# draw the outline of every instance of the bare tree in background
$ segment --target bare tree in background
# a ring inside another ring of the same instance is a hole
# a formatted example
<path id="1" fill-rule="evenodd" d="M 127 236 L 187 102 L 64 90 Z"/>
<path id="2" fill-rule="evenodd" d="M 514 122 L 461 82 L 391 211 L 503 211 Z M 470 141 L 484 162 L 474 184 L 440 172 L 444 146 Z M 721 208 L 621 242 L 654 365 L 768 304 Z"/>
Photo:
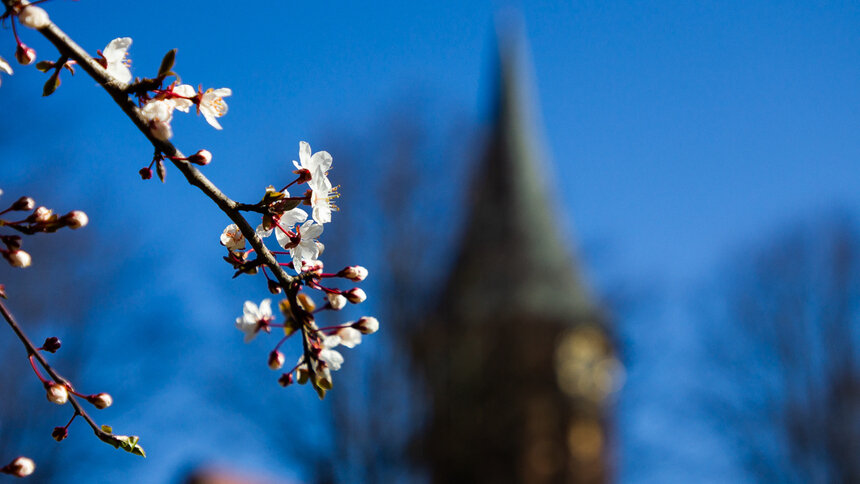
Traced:
<path id="1" fill-rule="evenodd" d="M 860 240 L 855 225 L 842 216 L 797 228 L 753 252 L 743 254 L 721 282 L 721 301 L 706 344 L 711 353 L 715 373 L 707 376 L 706 401 L 718 425 L 730 436 L 743 464 L 757 482 L 804 483 L 860 483 L 860 361 L 857 348 L 860 331 Z"/>

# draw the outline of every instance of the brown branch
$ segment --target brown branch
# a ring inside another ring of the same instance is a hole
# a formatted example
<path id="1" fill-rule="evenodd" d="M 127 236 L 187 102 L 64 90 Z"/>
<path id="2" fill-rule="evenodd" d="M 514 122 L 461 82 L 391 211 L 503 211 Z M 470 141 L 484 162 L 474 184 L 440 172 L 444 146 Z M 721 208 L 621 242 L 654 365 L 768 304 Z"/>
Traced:
<path id="1" fill-rule="evenodd" d="M 70 383 L 58 374 L 43 356 L 22 329 L 2 301 L 0 301 L 0 312 L 27 350 L 28 356 L 34 357 L 45 370 L 55 383 L 66 386 Z M 122 441 L 109 433 L 103 431 L 99 425 L 94 421 L 79 402 L 75 396 L 69 393 L 69 400 L 75 411 L 79 415 L 87 422 L 99 439 L 116 447 L 122 446 Z"/>

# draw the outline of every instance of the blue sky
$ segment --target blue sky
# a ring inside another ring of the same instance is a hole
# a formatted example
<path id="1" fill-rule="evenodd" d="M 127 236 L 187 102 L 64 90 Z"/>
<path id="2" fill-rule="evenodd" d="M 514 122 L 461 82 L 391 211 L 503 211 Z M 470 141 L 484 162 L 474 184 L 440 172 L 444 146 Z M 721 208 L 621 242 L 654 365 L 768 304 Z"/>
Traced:
<path id="1" fill-rule="evenodd" d="M 234 199 L 252 200 L 296 154 L 299 139 L 321 150 L 338 143 L 330 133 L 373 134 L 374 121 L 404 99 L 420 98 L 441 121 L 458 116 L 485 125 L 493 82 L 494 14 L 509 6 L 521 11 L 532 56 L 546 145 L 554 166 L 556 190 L 572 238 L 582 249 L 598 282 L 658 283 L 675 295 L 711 272 L 732 250 L 793 220 L 840 206 L 856 213 L 860 114 L 860 6 L 847 2 L 487 2 L 247 2 L 240 8 L 224 1 L 148 2 L 144 12 L 137 3 L 55 0 L 45 6 L 56 23 L 92 53 L 118 36 L 132 36 L 133 72 L 151 76 L 165 51 L 179 48 L 176 69 L 187 83 L 234 89 L 221 133 L 191 115 L 175 120 L 175 143 L 187 153 L 205 147 L 215 154 L 205 173 Z M 184 318 L 228 327 L 243 299 L 264 297 L 259 287 L 242 281 L 227 286 L 216 237 L 227 221 L 211 203 L 170 171 L 167 184 L 139 181 L 136 170 L 148 163 L 152 150 L 102 91 L 83 75 L 64 76 L 62 88 L 48 100 L 40 97 L 43 74 L 19 65 L 14 76 L 4 77 L 0 88 L 2 187 L 10 197 L 34 183 L 52 182 L 33 191 L 44 202 L 91 212 L 92 254 L 111 250 L 117 297 L 93 318 L 105 322 L 134 306 L 138 320 L 153 312 L 134 305 L 147 297 L 179 307 Z M 224 351 L 231 366 L 266 350 L 242 348 L 234 334 L 210 333 L 195 326 L 194 337 L 206 336 L 210 351 Z M 684 345 L 684 315 L 673 314 L 664 327 L 674 349 Z M 41 58 L 53 58 L 53 50 L 33 32 L 23 32 L 23 40 L 36 48 Z M 631 428 L 670 419 L 664 408 L 658 417 L 630 420 Z M 10 31 L 0 53 L 11 60 L 14 47 Z M 632 482 L 648 482 L 648 475 L 621 473 Z M 339 180 L 346 191 L 361 180 Z M 469 141 L 450 137 L 445 141 L 455 147 Z M 212 292 L 224 295 L 217 302 L 206 299 Z M 141 363 L 128 371 L 146 372 Z M 661 482 L 661 469 L 649 476 Z M 136 416 L 146 425 L 154 417 Z"/>

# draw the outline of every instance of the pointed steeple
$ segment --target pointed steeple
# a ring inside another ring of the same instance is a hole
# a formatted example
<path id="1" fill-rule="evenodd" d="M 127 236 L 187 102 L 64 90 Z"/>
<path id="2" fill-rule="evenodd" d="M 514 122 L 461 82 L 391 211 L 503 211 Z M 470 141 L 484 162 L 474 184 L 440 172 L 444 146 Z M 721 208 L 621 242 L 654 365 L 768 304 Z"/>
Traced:
<path id="1" fill-rule="evenodd" d="M 574 322 L 593 314 L 594 308 L 574 258 L 561 232 L 563 218 L 553 205 L 547 182 L 551 177 L 544 153 L 535 113 L 530 60 L 523 35 L 500 36 L 497 81 L 492 131 L 488 138 L 486 151 L 473 176 L 473 182 L 464 204 L 472 208 L 466 220 L 461 247 L 447 289 L 446 305 L 456 319 L 464 321 L 484 321 L 499 316 L 525 315 Z"/>

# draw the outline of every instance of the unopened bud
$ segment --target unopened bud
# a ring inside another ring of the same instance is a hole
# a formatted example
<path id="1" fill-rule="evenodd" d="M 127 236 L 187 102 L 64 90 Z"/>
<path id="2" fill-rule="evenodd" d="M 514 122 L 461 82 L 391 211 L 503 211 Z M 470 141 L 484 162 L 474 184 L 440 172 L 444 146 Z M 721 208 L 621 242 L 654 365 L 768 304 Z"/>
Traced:
<path id="1" fill-rule="evenodd" d="M 21 24 L 32 29 L 40 29 L 46 27 L 50 22 L 49 16 L 45 10 L 36 6 L 27 6 L 17 15 Z"/>
<path id="2" fill-rule="evenodd" d="M 163 121 L 157 120 L 152 120 L 149 124 L 150 132 L 152 136 L 159 140 L 164 141 L 169 140 L 172 136 L 172 129 L 169 123 Z"/>
<path id="3" fill-rule="evenodd" d="M 52 432 L 52 436 L 55 440 L 59 442 L 67 438 L 68 434 L 68 429 L 64 427 L 55 427 Z"/>
<path id="4" fill-rule="evenodd" d="M 98 409 L 104 409 L 111 406 L 113 402 L 111 396 L 107 393 L 98 393 L 100 394 L 91 395 L 86 397 L 87 401 L 93 405 Z"/>
<path id="5" fill-rule="evenodd" d="M 4 252 L 3 255 L 12 266 L 17 267 L 25 268 L 31 265 L 31 256 L 26 252 L 22 250 L 13 250 L 15 251 Z"/>
<path id="6" fill-rule="evenodd" d="M 199 165 L 204 166 L 210 163 L 212 159 L 212 154 L 207 150 L 203 149 L 188 157 L 187 161 Z"/>
<path id="7" fill-rule="evenodd" d="M 299 306 L 303 309 L 308 312 L 313 312 L 316 307 L 314 302 L 311 297 L 304 293 L 299 293 L 297 296 L 297 301 Z"/>
<path id="8" fill-rule="evenodd" d="M 273 280 L 269 280 L 268 283 L 268 290 L 273 294 L 279 294 L 282 292 L 282 288 L 278 282 Z"/>
<path id="9" fill-rule="evenodd" d="M 148 167 L 145 167 L 139 170 L 139 174 L 143 180 L 147 180 L 152 178 L 153 174 L 152 170 Z"/>
<path id="10" fill-rule="evenodd" d="M 78 210 L 74 210 L 62 217 L 62 221 L 71 229 L 78 229 L 87 225 L 88 223 L 88 217 L 85 212 Z"/>
<path id="11" fill-rule="evenodd" d="M 0 470 L 4 473 L 18 477 L 25 477 L 31 475 L 35 469 L 35 465 L 33 461 L 26 457 L 19 457 L 1 469 Z"/>
<path id="12" fill-rule="evenodd" d="M 34 222 L 43 223 L 48 223 L 52 221 L 53 211 L 43 206 L 38 206 L 34 211 L 28 218 L 33 220 Z"/>
<path id="13" fill-rule="evenodd" d="M 52 402 L 59 405 L 65 404 L 68 400 L 69 395 L 67 388 L 63 385 L 58 384 L 53 382 L 49 382 L 44 385 L 47 391 L 47 399 Z"/>
<path id="14" fill-rule="evenodd" d="M 268 360 L 268 366 L 273 370 L 278 370 L 283 367 L 285 360 L 284 354 L 274 349 L 269 355 Z"/>
<path id="15" fill-rule="evenodd" d="M 27 65 L 32 64 L 36 58 L 36 51 L 32 48 L 28 47 L 23 44 L 18 44 L 15 54 L 16 60 L 20 63 L 18 64 Z"/>
<path id="16" fill-rule="evenodd" d="M 351 326 L 364 334 L 372 334 L 376 332 L 379 328 L 379 324 L 378 320 L 374 317 L 362 317 Z"/>
<path id="17" fill-rule="evenodd" d="M 318 260 L 302 260 L 302 272 L 317 273 L 323 272 L 324 265 L 322 261 Z"/>
<path id="18" fill-rule="evenodd" d="M 278 383 L 283 387 L 285 387 L 290 385 L 294 382 L 294 378 L 292 373 L 284 373 L 280 378 L 279 376 Z"/>
<path id="19" fill-rule="evenodd" d="M 361 337 L 362 333 L 358 330 L 350 326 L 346 326 L 338 330 L 336 334 L 341 338 L 340 344 L 348 348 L 352 348 L 361 343 Z"/>
<path id="20" fill-rule="evenodd" d="M 368 270 L 362 266 L 349 266 L 342 270 L 336 275 L 346 278 L 356 282 L 362 281 L 366 278 L 368 274 Z"/>
<path id="21" fill-rule="evenodd" d="M 34 199 L 30 197 L 25 196 L 18 199 L 10 208 L 11 210 L 20 211 L 29 211 L 35 209 L 35 203 Z"/>
<path id="22" fill-rule="evenodd" d="M 330 307 L 334 310 L 341 310 L 346 305 L 348 301 L 347 301 L 346 297 L 341 294 L 328 293 L 327 296 L 329 303 Z"/>
<path id="23" fill-rule="evenodd" d="M 360 288 L 353 288 L 343 293 L 350 303 L 357 304 L 365 301 L 367 297 L 365 292 Z"/>
<path id="24" fill-rule="evenodd" d="M 45 340 L 42 346 L 42 350 L 46 351 L 50 353 L 54 353 L 61 348 L 61 342 L 59 338 L 55 337 L 50 337 Z"/>

